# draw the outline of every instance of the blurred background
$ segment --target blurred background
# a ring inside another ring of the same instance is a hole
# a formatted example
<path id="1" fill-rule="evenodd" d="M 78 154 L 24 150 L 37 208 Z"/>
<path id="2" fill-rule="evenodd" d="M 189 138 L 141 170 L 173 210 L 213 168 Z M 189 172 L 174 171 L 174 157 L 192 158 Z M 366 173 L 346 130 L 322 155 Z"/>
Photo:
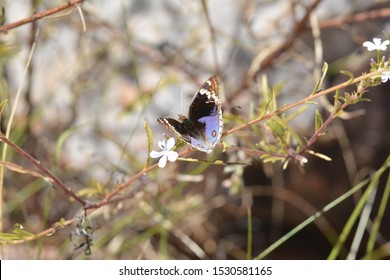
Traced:
<path id="1" fill-rule="evenodd" d="M 278 106 L 298 101 L 309 95 L 320 78 L 324 61 L 330 65 L 322 89 L 347 81 L 348 77 L 338 74 L 340 70 L 347 70 L 358 76 L 370 69 L 370 57 L 377 57 L 362 47 L 362 43 L 376 37 L 386 40 L 390 31 L 390 1 L 368 0 L 316 1 L 282 0 L 278 1 L 224 0 L 193 1 L 187 0 L 86 1 L 81 5 L 82 15 L 74 8 L 16 28 L 0 35 L 1 100 L 9 99 L 0 121 L 4 133 L 17 91 L 21 88 L 10 138 L 56 175 L 74 191 L 93 202 L 97 202 L 116 187 L 144 168 L 148 155 L 148 137 L 144 127 L 145 120 L 153 132 L 154 150 L 166 131 L 155 121 L 160 116 L 173 117 L 187 113 L 189 104 L 200 85 L 210 76 L 216 74 L 223 82 L 222 98 L 226 131 L 246 121 L 256 118 L 256 108 L 264 105 L 263 90 L 269 86 L 278 89 Z M 140 189 L 135 196 L 100 208 L 89 217 L 93 225 L 92 253 L 88 255 L 68 238 L 77 226 L 73 224 L 32 242 L 2 246 L 2 259 L 243 259 L 257 255 L 305 219 L 338 197 L 380 167 L 390 153 L 389 82 L 372 89 L 366 96 L 372 100 L 352 106 L 349 120 L 336 120 L 312 149 L 333 158 L 330 162 L 308 156 L 308 163 L 302 168 L 292 162 L 285 171 L 280 163 L 265 164 L 257 157 L 236 151 L 208 155 L 197 152 L 188 155 L 193 158 L 249 163 L 223 166 L 178 161 L 162 169 L 155 170 L 135 182 L 124 192 Z M 5 169 L 2 198 L 3 218 L 3 232 L 12 232 L 15 224 L 20 224 L 28 232 L 39 233 L 62 219 L 72 219 L 81 211 L 81 205 L 42 179 Z M 332 238 L 340 233 L 358 200 L 358 194 L 333 209 L 322 218 L 301 231 L 269 255 L 268 259 L 326 259 L 332 247 Z M 48 1 L 10 0 L 2 1 L 6 24 L 61 5 L 64 1 Z M 329 115 L 325 99 L 309 107 L 290 123 L 299 135 L 310 138 L 314 131 L 314 110 L 322 110 L 324 118 Z M 253 145 L 261 140 L 262 123 L 257 123 L 255 129 L 245 129 L 222 139 L 229 145 Z M 33 169 L 21 156 L 8 148 L 7 161 Z M 388 223 L 383 223 L 376 245 L 389 244 L 390 230 Z M 30 50 L 35 43 L 35 49 L 27 76 L 23 78 Z M 384 187 L 380 185 L 373 208 L 376 213 Z M 314 10 L 303 26 L 298 25 L 311 6 Z M 248 250 L 248 213 L 253 237 Z M 356 258 L 363 258 L 366 240 L 365 236 Z M 346 258 L 353 236 L 348 241 L 340 258 Z M 273 54 L 276 49 L 289 40 L 291 44 Z M 383 221 L 390 220 L 390 212 L 387 208 Z M 389 259 L 390 251 L 385 251 L 382 256 Z M 297 112 L 297 107 L 286 114 Z"/>

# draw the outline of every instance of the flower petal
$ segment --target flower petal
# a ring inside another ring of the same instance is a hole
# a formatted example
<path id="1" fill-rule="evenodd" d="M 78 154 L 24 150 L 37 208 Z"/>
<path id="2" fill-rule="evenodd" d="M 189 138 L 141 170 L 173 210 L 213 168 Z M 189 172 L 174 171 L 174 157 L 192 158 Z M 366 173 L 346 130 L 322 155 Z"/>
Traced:
<path id="1" fill-rule="evenodd" d="M 164 151 L 160 151 L 160 152 L 152 150 L 149 155 L 150 155 L 151 158 L 158 158 L 164 155 Z"/>
<path id="2" fill-rule="evenodd" d="M 165 150 L 166 144 L 165 143 L 165 139 L 164 139 L 160 141 L 158 141 L 158 146 L 161 148 L 159 149 Z"/>
<path id="3" fill-rule="evenodd" d="M 383 72 L 381 77 L 382 83 L 383 83 L 387 82 L 390 78 L 390 71 L 388 72 Z"/>
<path id="4" fill-rule="evenodd" d="M 167 160 L 167 156 L 165 155 L 161 157 L 158 164 L 159 168 L 164 168 L 166 166 Z"/>
<path id="5" fill-rule="evenodd" d="M 373 38 L 373 41 L 376 46 L 380 46 L 381 44 L 381 38 Z"/>
<path id="6" fill-rule="evenodd" d="M 166 155 L 169 161 L 171 162 L 175 162 L 178 157 L 178 153 L 174 151 L 169 151 Z"/>
<path id="7" fill-rule="evenodd" d="M 390 43 L 390 41 L 389 40 L 385 40 L 379 47 L 379 49 L 385 51 L 387 49 L 387 45 L 389 45 Z"/>
<path id="8" fill-rule="evenodd" d="M 373 43 L 369 41 L 367 41 L 363 43 L 363 46 L 367 48 L 368 51 L 376 50 L 377 48 L 377 46 Z"/>
<path id="9" fill-rule="evenodd" d="M 171 137 L 173 138 L 169 138 L 166 145 L 166 150 L 171 150 L 175 145 L 175 138 Z"/>
<path id="10" fill-rule="evenodd" d="M 387 49 L 387 45 L 389 45 L 390 44 L 390 40 L 385 40 L 384 42 L 380 42 L 383 40 L 380 38 L 373 38 L 373 42 L 367 41 L 363 43 L 363 46 L 367 48 L 369 50 L 367 51 L 380 50 L 384 51 Z"/>

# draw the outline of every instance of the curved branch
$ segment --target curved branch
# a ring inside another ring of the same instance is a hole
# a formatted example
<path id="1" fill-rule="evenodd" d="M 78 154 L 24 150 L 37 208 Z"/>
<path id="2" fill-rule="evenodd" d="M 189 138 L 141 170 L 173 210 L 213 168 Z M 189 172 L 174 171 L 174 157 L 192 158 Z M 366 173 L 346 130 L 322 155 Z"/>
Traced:
<path id="1" fill-rule="evenodd" d="M 74 0 L 72 1 L 71 1 L 51 9 L 38 13 L 34 14 L 29 17 L 23 19 L 6 25 L 0 26 L 0 33 L 5 32 L 12 29 L 28 23 L 30 23 L 49 16 L 65 10 L 71 7 L 77 6 L 77 5 L 82 3 L 86 0 Z"/>

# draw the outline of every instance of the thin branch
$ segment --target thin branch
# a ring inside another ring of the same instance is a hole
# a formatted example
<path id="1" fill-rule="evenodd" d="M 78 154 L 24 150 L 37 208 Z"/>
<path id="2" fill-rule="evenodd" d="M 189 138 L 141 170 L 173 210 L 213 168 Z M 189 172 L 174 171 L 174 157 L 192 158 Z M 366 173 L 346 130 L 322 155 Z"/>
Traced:
<path id="1" fill-rule="evenodd" d="M 240 92 L 248 88 L 250 82 L 255 80 L 258 74 L 266 68 L 270 67 L 274 60 L 279 57 L 282 53 L 291 48 L 291 47 L 296 39 L 299 38 L 300 34 L 306 31 L 306 25 L 309 20 L 311 14 L 316 8 L 320 4 L 321 0 L 314 0 L 310 6 L 306 10 L 305 14 L 300 21 L 296 24 L 291 32 L 291 36 L 287 37 L 285 41 L 277 47 L 264 58 L 259 61 L 254 60 L 247 73 L 247 77 L 235 91 L 230 94 L 227 100 L 229 104 L 240 94 Z"/>
<path id="2" fill-rule="evenodd" d="M 286 105 L 274 111 L 260 117 L 252 120 L 248 122 L 223 133 L 222 137 L 229 135 L 237 131 L 274 116 L 289 110 L 293 108 L 313 100 L 321 96 L 323 96 L 335 91 L 343 88 L 349 85 L 356 84 L 362 81 L 371 77 L 376 76 L 387 70 L 382 68 L 381 70 L 375 71 L 346 82 L 340 84 L 332 87 L 328 89 L 307 97 L 291 104 Z"/>
<path id="3" fill-rule="evenodd" d="M 68 220 L 58 223 L 56 223 L 49 228 L 46 229 L 38 233 L 26 238 L 15 240 L 5 242 L 5 244 L 17 244 L 24 243 L 38 239 L 46 236 L 50 236 L 54 234 L 57 230 L 70 225 L 75 221 L 75 218 Z"/>
<path id="4" fill-rule="evenodd" d="M 28 153 L 21 148 L 6 137 L 2 134 L 0 134 L 0 140 L 8 145 L 24 158 L 37 168 L 44 174 L 52 180 L 54 185 L 62 189 L 64 192 L 77 201 L 84 207 L 90 204 L 75 193 L 68 187 L 56 176 Z"/>
<path id="5" fill-rule="evenodd" d="M 259 73 L 263 70 L 263 68 L 267 67 L 272 64 L 272 62 L 284 52 L 290 48 L 293 43 L 305 29 L 306 25 L 310 18 L 311 13 L 315 10 L 322 0 L 315 0 L 307 9 L 305 14 L 301 20 L 295 25 L 292 31 L 290 36 L 278 47 L 273 51 L 263 60 L 257 65 L 255 70 L 248 74 L 250 80 L 254 80 Z"/>
<path id="6" fill-rule="evenodd" d="M 140 171 L 124 183 L 118 187 L 108 195 L 107 194 L 106 198 L 99 202 L 94 204 L 91 204 L 85 208 L 90 209 L 97 209 L 104 205 L 106 205 L 115 202 L 121 201 L 128 198 L 133 197 L 140 190 L 139 188 L 135 188 L 128 193 L 124 194 L 125 195 L 118 197 L 114 197 L 116 196 L 122 191 L 129 187 L 131 185 L 138 179 L 146 175 L 150 172 L 156 168 L 157 168 L 158 164 L 157 163 L 153 165 L 152 165 L 145 169 Z M 191 150 L 191 148 L 188 148 L 183 151 L 179 153 L 179 157 L 182 157 L 184 155 L 188 154 Z"/>
<path id="7" fill-rule="evenodd" d="M 82 24 L 83 29 L 83 33 L 84 32 L 88 31 L 86 29 L 86 25 L 84 16 L 81 8 L 79 4 L 77 4 L 75 5 L 79 13 Z"/>
<path id="8" fill-rule="evenodd" d="M 341 25 L 348 24 L 355 22 L 366 22 L 370 20 L 374 20 L 377 19 L 390 17 L 390 8 L 386 8 L 382 9 L 374 10 L 371 11 L 367 11 L 359 13 L 349 16 L 332 18 L 333 19 L 328 19 L 320 21 L 319 24 L 320 29 L 324 29 L 336 27 L 340 27 Z"/>
<path id="9" fill-rule="evenodd" d="M 305 146 L 301 149 L 301 154 L 309 149 L 309 147 L 313 145 L 317 140 L 320 135 L 325 132 L 326 129 L 338 114 L 346 109 L 352 103 L 345 102 L 336 110 L 334 110 L 326 120 L 311 137 L 307 142 Z M 361 87 L 359 86 L 357 91 L 356 93 L 361 95 L 362 94 L 363 94 L 366 89 L 367 88 Z M 382 72 L 382 69 L 378 71 Z M 375 73 L 377 72 L 372 72 Z"/>
<path id="10" fill-rule="evenodd" d="M 204 11 L 208 27 L 210 32 L 212 43 L 211 42 L 212 51 L 214 59 L 214 63 L 216 68 L 216 73 L 218 74 L 222 73 L 219 71 L 221 70 L 220 67 L 218 60 L 218 56 L 216 38 L 216 33 L 213 25 L 211 21 L 210 14 L 207 5 L 206 0 L 202 0 L 202 4 L 203 10 Z"/>
<path id="11" fill-rule="evenodd" d="M 38 13 L 34 14 L 29 17 L 6 25 L 0 26 L 0 33 L 10 30 L 25 24 L 30 23 L 49 16 L 60 12 L 75 6 L 84 2 L 86 0 L 74 0 L 58 6 L 54 8 Z"/>
<path id="12" fill-rule="evenodd" d="M 326 129 L 334 119 L 338 113 L 342 111 L 347 107 L 348 107 L 349 103 L 345 103 L 341 105 L 339 109 L 331 113 L 331 114 L 321 126 L 311 137 L 307 142 L 300 152 L 300 154 L 303 154 L 307 149 L 308 151 L 309 147 L 313 145 L 317 140 L 319 136 L 323 134 Z"/>

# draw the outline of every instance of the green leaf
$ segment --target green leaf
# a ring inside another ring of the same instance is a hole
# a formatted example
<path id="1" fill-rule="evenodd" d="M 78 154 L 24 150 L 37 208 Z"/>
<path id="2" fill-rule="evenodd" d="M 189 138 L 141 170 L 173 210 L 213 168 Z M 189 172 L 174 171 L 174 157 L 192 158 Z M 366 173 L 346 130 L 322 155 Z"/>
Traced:
<path id="1" fill-rule="evenodd" d="M 271 163 L 283 160 L 285 160 L 285 158 L 280 157 L 276 156 L 272 156 L 265 154 L 260 157 L 263 161 L 265 163 L 269 163 L 269 162 Z"/>
<path id="2" fill-rule="evenodd" d="M 340 73 L 349 77 L 348 83 L 351 83 L 354 79 L 354 74 L 351 72 L 346 70 L 343 70 L 339 71 Z"/>
<path id="3" fill-rule="evenodd" d="M 259 110 L 262 111 L 263 111 L 263 115 L 267 113 L 267 112 L 271 112 L 277 109 L 276 95 L 274 91 L 274 89 L 269 86 L 268 80 L 266 75 L 262 75 L 262 82 L 263 100 L 266 101 L 266 102 L 262 104 L 263 110 Z"/>
<path id="4" fill-rule="evenodd" d="M 323 124 L 323 119 L 318 109 L 316 109 L 315 116 L 315 131 L 319 131 L 318 130 Z"/>
<path id="5" fill-rule="evenodd" d="M 287 123 L 287 119 L 284 115 L 283 117 L 274 116 L 270 122 L 269 123 L 272 130 L 280 139 L 283 143 L 287 143 L 287 144 L 291 143 L 291 136 L 300 146 L 303 144 L 301 139 L 294 129 Z"/>
<path id="6" fill-rule="evenodd" d="M 334 100 L 334 110 L 336 111 L 340 108 L 341 104 L 340 99 L 341 99 L 339 93 L 340 95 L 339 89 L 337 89 L 335 93 Z"/>
<path id="7" fill-rule="evenodd" d="M 284 133 L 285 129 L 285 128 L 281 123 L 276 120 L 276 118 L 274 118 L 268 122 L 268 124 L 274 134 L 281 138 L 283 138 Z"/>
<path id="8" fill-rule="evenodd" d="M 324 64 L 324 65 L 322 69 L 322 75 L 320 79 L 317 83 L 312 93 L 310 94 L 313 95 L 317 93 L 319 88 L 323 82 L 326 75 L 328 71 L 328 65 L 325 61 Z"/>
<path id="9" fill-rule="evenodd" d="M 14 227 L 13 233 L 17 234 L 16 235 L 20 237 L 20 239 L 25 239 L 25 238 L 34 236 L 34 234 L 29 232 L 25 230 L 24 229 L 22 225 L 20 224 L 15 224 Z"/>
<path id="10" fill-rule="evenodd" d="M 104 189 L 102 185 L 97 181 L 92 179 L 90 183 L 90 186 L 83 188 L 78 191 L 78 194 L 81 196 L 93 197 L 95 195 L 106 195 L 108 191 Z"/>
<path id="11" fill-rule="evenodd" d="M 8 100 L 6 99 L 5 99 L 1 101 L 0 104 L 0 120 L 5 106 Z"/>
<path id="12" fill-rule="evenodd" d="M 34 234 L 29 232 L 25 230 L 24 230 L 22 225 L 17 223 L 17 224 L 14 225 L 14 228 L 13 233 L 0 233 L 0 244 L 12 244 L 16 241 L 27 239 L 32 237 L 36 235 Z"/>
<path id="13" fill-rule="evenodd" d="M 371 99 L 367 98 L 359 98 L 359 101 L 364 102 L 371 102 Z"/>
<path id="14" fill-rule="evenodd" d="M 306 151 L 310 154 L 311 154 L 326 161 L 331 161 L 333 160 L 329 157 L 323 154 L 316 152 L 315 152 L 311 150 Z"/>

